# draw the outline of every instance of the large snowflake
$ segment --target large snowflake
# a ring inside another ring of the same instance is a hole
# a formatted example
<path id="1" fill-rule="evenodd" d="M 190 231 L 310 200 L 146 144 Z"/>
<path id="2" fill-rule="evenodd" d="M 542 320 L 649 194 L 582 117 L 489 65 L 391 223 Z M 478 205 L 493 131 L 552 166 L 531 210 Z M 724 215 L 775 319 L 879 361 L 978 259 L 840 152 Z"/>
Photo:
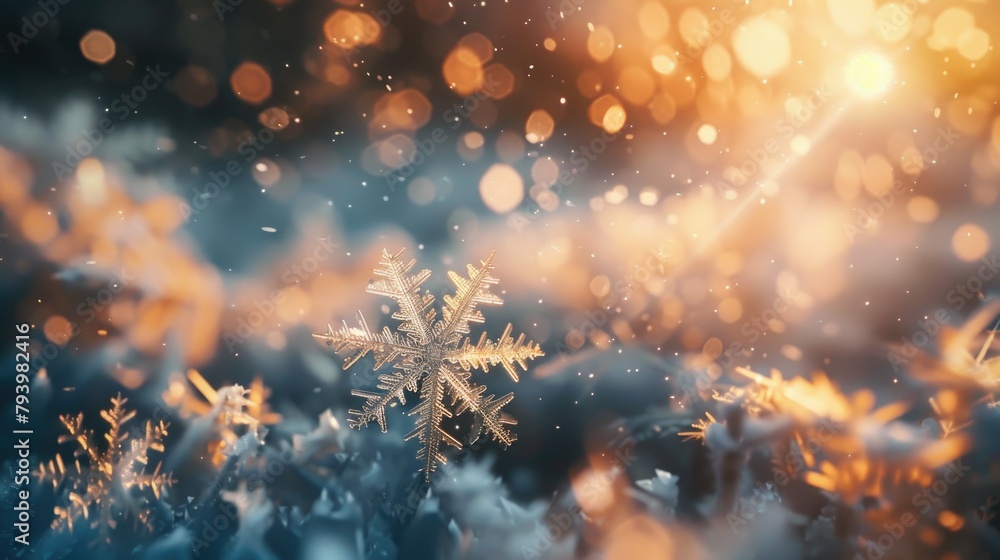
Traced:
<path id="1" fill-rule="evenodd" d="M 98 529 L 102 539 L 109 539 L 109 530 L 116 527 L 118 519 L 125 513 L 130 513 L 142 524 L 149 526 L 151 511 L 144 498 L 135 494 L 133 490 L 151 490 L 158 500 L 163 489 L 174 482 L 170 475 L 159 471 L 162 466 L 158 462 L 152 472 L 146 472 L 149 450 L 164 452 L 163 439 L 167 434 L 167 424 L 147 421 L 142 436 L 130 438 L 123 430 L 123 426 L 136 416 L 135 411 L 127 411 L 124 406 L 127 400 L 119 395 L 111 400 L 112 407 L 101 411 L 101 416 L 110 426 L 103 438 L 108 444 L 102 452 L 93 440 L 93 432 L 82 429 L 83 415 L 59 417 L 68 434 L 60 436 L 59 443 L 74 440 L 78 445 L 77 455 L 87 455 L 89 462 L 84 468 L 77 459 L 69 471 L 58 454 L 54 460 L 40 466 L 37 475 L 41 481 L 50 481 L 56 488 L 65 482 L 68 487 L 68 504 L 55 506 L 52 527 L 56 529 L 67 528 L 72 530 L 75 522 L 82 518 Z"/>
<path id="2" fill-rule="evenodd" d="M 477 305 L 502 305 L 502 300 L 488 290 L 499 281 L 491 276 L 493 253 L 478 267 L 468 265 L 468 278 L 451 271 L 448 276 L 455 285 L 455 295 L 445 296 L 440 320 L 432 305 L 435 297 L 419 288 L 432 274 L 426 269 L 413 275 L 409 274 L 416 260 L 402 261 L 400 252 L 392 254 L 383 249 L 382 259 L 374 272 L 379 279 L 369 283 L 367 292 L 393 298 L 400 308 L 391 316 L 400 322 L 397 333 L 385 326 L 379 334 L 370 330 L 363 316 L 359 313 L 359 327 L 348 327 L 346 323 L 337 331 L 328 325 L 328 332 L 313 334 L 316 338 L 326 341 L 337 353 L 346 356 L 343 369 L 347 369 L 371 351 L 377 369 L 392 362 L 394 371 L 378 376 L 378 392 L 353 389 L 352 394 L 366 399 L 362 410 L 351 410 L 350 427 L 359 428 L 374 420 L 386 432 L 385 408 L 397 400 L 405 406 L 406 391 L 416 392 L 419 388 L 421 402 L 408 413 L 417 417 L 415 429 L 406 436 L 407 440 L 417 437 L 422 446 L 416 457 L 424 460 L 423 472 L 428 480 L 439 463 L 446 463 L 442 442 L 461 449 L 463 444 L 441 427 L 444 420 L 468 411 L 473 414 L 470 445 L 485 433 L 506 447 L 517 439 L 507 426 L 517 423 L 501 409 L 513 399 L 513 392 L 498 398 L 492 394 L 484 397 L 486 387 L 470 381 L 472 369 L 488 372 L 490 366 L 502 365 L 514 382 L 518 380 L 518 367 L 527 370 L 526 361 L 543 355 L 538 345 L 521 335 L 515 340 L 511 335 L 510 323 L 495 343 L 484 333 L 474 345 L 468 337 L 471 324 L 485 321 Z"/>

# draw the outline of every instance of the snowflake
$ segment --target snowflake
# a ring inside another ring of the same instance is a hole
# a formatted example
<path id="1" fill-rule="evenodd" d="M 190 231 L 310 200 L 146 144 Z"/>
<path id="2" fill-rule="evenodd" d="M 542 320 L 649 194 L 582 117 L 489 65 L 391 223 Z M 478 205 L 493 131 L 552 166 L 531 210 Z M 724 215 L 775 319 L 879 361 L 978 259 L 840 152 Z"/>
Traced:
<path id="1" fill-rule="evenodd" d="M 150 489 L 158 500 L 162 490 L 175 482 L 170 475 L 160 472 L 160 463 L 149 473 L 145 472 L 149 450 L 164 452 L 163 439 L 167 434 L 167 424 L 147 421 L 143 436 L 130 439 L 129 434 L 122 431 L 123 426 L 136 416 L 136 411 L 127 411 L 124 407 L 127 400 L 120 395 L 111 399 L 112 407 L 101 411 L 101 416 L 110 426 L 103 438 L 109 443 L 103 452 L 95 445 L 92 431 L 82 429 L 83 415 L 59 417 L 68 434 L 59 437 L 59 443 L 75 440 L 79 448 L 75 455 L 86 455 L 89 460 L 87 467 L 81 467 L 79 460 L 75 460 L 75 469 L 68 472 L 59 454 L 54 460 L 40 466 L 36 476 L 42 481 L 50 481 L 56 489 L 65 481 L 69 489 L 68 504 L 54 507 L 53 529 L 67 528 L 72 532 L 75 521 L 82 517 L 90 522 L 91 528 L 99 528 L 101 537 L 107 541 L 109 537 L 108 530 L 116 528 L 118 519 L 125 513 L 131 513 L 149 529 L 151 512 L 145 501 L 132 491 Z M 128 440 L 130 445 L 122 446 Z"/>
<path id="2" fill-rule="evenodd" d="M 444 419 L 469 411 L 475 415 L 468 442 L 473 443 L 484 433 L 507 447 L 517 438 L 507 427 L 517 422 L 500 410 L 513 399 L 513 392 L 497 399 L 494 395 L 484 396 L 487 387 L 470 382 L 473 368 L 488 372 L 490 366 L 502 365 L 514 382 L 518 380 L 517 366 L 526 371 L 526 361 L 543 355 L 538 345 L 521 335 L 515 340 L 511 335 L 512 325 L 508 324 L 498 341 L 490 341 L 484 332 L 475 345 L 468 338 L 471 322 L 481 323 L 485 320 L 476 305 L 502 305 L 502 300 L 488 290 L 499 281 L 489 275 L 493 254 L 481 263 L 481 267 L 468 266 L 468 278 L 449 271 L 449 276 L 456 288 L 454 295 L 445 297 L 440 320 L 432 306 L 435 297 L 419 288 L 432 274 L 427 269 L 413 275 L 409 274 L 416 261 L 403 262 L 400 251 L 393 255 L 383 249 L 382 259 L 374 272 L 379 279 L 370 281 L 367 292 L 395 299 L 400 309 L 391 316 L 400 322 L 397 333 L 386 327 L 379 333 L 372 333 L 360 312 L 358 316 L 360 327 L 344 326 L 335 332 L 330 325 L 327 332 L 313 334 L 347 357 L 343 365 L 346 370 L 371 351 L 374 356 L 376 369 L 391 362 L 395 371 L 378 376 L 378 392 L 353 389 L 352 394 L 366 399 L 362 410 L 351 410 L 350 427 L 360 428 L 375 420 L 385 433 L 386 429 L 385 409 L 396 400 L 405 405 L 405 391 L 420 391 L 421 402 L 408 413 L 417 416 L 415 428 L 405 439 L 417 437 L 422 446 L 416 457 L 424 460 L 423 470 L 428 481 L 439 463 L 447 463 L 441 448 L 442 442 L 461 449 L 461 442 L 442 428 Z"/>

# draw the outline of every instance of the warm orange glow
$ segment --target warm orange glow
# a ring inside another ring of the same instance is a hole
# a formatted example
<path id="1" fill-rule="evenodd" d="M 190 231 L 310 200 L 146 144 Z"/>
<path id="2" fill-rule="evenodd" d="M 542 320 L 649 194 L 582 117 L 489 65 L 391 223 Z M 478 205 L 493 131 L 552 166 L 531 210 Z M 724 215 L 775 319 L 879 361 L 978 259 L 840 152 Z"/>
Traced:
<path id="1" fill-rule="evenodd" d="M 356 12 L 342 9 L 338 9 L 327 18 L 323 26 L 323 31 L 328 41 L 345 49 L 360 48 L 377 42 L 381 36 L 382 29 L 378 22 L 366 12 L 360 11 Z"/>
<path id="2" fill-rule="evenodd" d="M 43 328 L 46 337 L 49 341 L 64 347 L 73 334 L 72 331 L 73 330 L 69 320 L 60 315 L 54 315 L 45 321 Z"/>
<path id="3" fill-rule="evenodd" d="M 105 64 L 114 58 L 116 51 L 115 41 L 106 32 L 99 30 L 93 30 L 84 35 L 80 42 L 81 51 L 84 57 L 92 62 L 99 64 Z"/>
<path id="4" fill-rule="evenodd" d="M 174 92 L 186 103 L 195 107 L 205 107 L 214 100 L 217 94 L 216 78 L 206 69 L 197 65 L 189 65 L 182 68 L 172 82 Z"/>
<path id="5" fill-rule="evenodd" d="M 907 204 L 907 211 L 911 219 L 919 223 L 930 223 L 937 219 L 939 212 L 939 206 L 933 199 L 925 196 L 914 196 Z"/>
<path id="6" fill-rule="evenodd" d="M 587 41 L 587 51 L 594 60 L 598 62 L 602 62 L 610 58 L 614 52 L 616 47 L 614 35 L 608 27 L 604 26 L 598 26 L 591 31 Z"/>
<path id="7" fill-rule="evenodd" d="M 952 249 L 957 257 L 962 261 L 971 262 L 975 261 L 984 256 L 991 246 L 991 241 L 988 233 L 979 225 L 972 223 L 967 223 L 958 228 L 952 236 Z"/>
<path id="8" fill-rule="evenodd" d="M 514 90 L 515 84 L 514 74 L 503 64 L 496 63 L 485 68 L 483 72 L 484 78 L 484 83 L 490 84 L 489 91 L 485 91 L 492 99 L 504 99 Z"/>
<path id="9" fill-rule="evenodd" d="M 609 133 L 616 133 L 622 129 L 626 121 L 626 114 L 624 109 L 615 97 L 610 94 L 605 94 L 591 103 L 588 113 L 590 119 L 592 123 L 602 128 Z"/>
<path id="10" fill-rule="evenodd" d="M 481 60 L 474 51 L 469 48 L 459 46 L 451 51 L 443 64 L 443 74 L 446 82 L 457 94 L 466 95 L 473 93 L 483 82 L 484 73 Z"/>
<path id="11" fill-rule="evenodd" d="M 782 26 L 765 16 L 757 16 L 744 21 L 733 33 L 733 49 L 737 59 L 743 68 L 758 78 L 768 78 L 776 75 L 786 68 L 791 60 L 791 45 L 786 31 Z"/>
<path id="12" fill-rule="evenodd" d="M 887 91 L 892 83 L 894 74 L 893 66 L 886 56 L 874 51 L 864 51 L 851 57 L 845 67 L 845 76 L 849 87 L 858 94 L 864 97 L 874 97 Z"/>
<path id="13" fill-rule="evenodd" d="M 535 144 L 542 143 L 552 136 L 554 129 L 554 121 L 547 111 L 539 109 L 532 112 L 527 119 L 525 127 L 526 134 L 526 138 L 530 143 Z"/>
<path id="14" fill-rule="evenodd" d="M 963 34 L 970 30 L 975 28 L 975 20 L 973 15 L 965 9 L 960 7 L 950 7 L 941 12 L 934 21 L 931 35 L 928 39 L 929 46 L 938 50 L 957 47 Z"/>
<path id="15" fill-rule="evenodd" d="M 743 315 L 743 307 L 738 298 L 728 297 L 719 302 L 718 307 L 718 316 L 721 321 L 728 324 L 736 323 Z"/>
<path id="16" fill-rule="evenodd" d="M 32 204 L 26 207 L 21 218 L 21 228 L 24 235 L 28 240 L 34 243 L 39 244 L 47 243 L 55 237 L 59 230 L 57 221 L 49 209 L 42 205 L 38 204 Z"/>
<path id="17" fill-rule="evenodd" d="M 429 22 L 440 25 L 446 23 L 454 14 L 455 9 L 451 0 L 415 0 L 417 13 L 420 17 Z"/>
<path id="18" fill-rule="evenodd" d="M 230 76 L 230 84 L 233 91 L 241 100 L 253 104 L 261 103 L 270 97 L 272 85 L 270 76 L 260 65 L 252 62 L 244 62 L 237 67 Z"/>
<path id="19" fill-rule="evenodd" d="M 635 105 L 643 105 L 647 103 L 652 96 L 655 90 L 655 86 L 653 80 L 646 71 L 635 66 L 628 66 L 619 74 L 618 87 L 622 97 L 627 101 Z"/>
<path id="20" fill-rule="evenodd" d="M 732 62 L 731 57 L 727 49 L 720 44 L 715 43 L 709 46 L 705 51 L 702 57 L 702 63 L 707 76 L 712 80 L 721 81 L 725 80 L 730 74 L 732 67 Z"/>
<path id="21" fill-rule="evenodd" d="M 647 0 L 638 10 L 637 17 L 640 28 L 645 36 L 649 39 L 654 40 L 659 39 L 668 33 L 670 20 L 669 14 L 664 6 L 659 2 L 652 0 Z"/>
<path id="22" fill-rule="evenodd" d="M 875 14 L 875 0 L 826 0 L 829 13 L 835 25 L 848 35 L 853 36 L 859 36 L 869 31 L 872 27 L 872 21 Z"/>
<path id="23" fill-rule="evenodd" d="M 430 120 L 431 104 L 422 93 L 414 89 L 403 89 L 396 92 L 387 93 L 380 97 L 373 109 L 374 115 L 369 124 L 369 130 L 374 134 L 382 134 L 400 131 L 415 131 L 424 125 Z"/>
<path id="24" fill-rule="evenodd" d="M 608 536 L 605 551 L 607 560 L 672 560 L 676 558 L 674 551 L 674 544 L 670 534 L 661 523 L 650 517 L 643 515 L 635 515 L 612 529 Z"/>
<path id="25" fill-rule="evenodd" d="M 524 185 L 520 174 L 511 166 L 504 164 L 493 164 L 484 174 L 479 183 L 480 194 L 485 205 L 494 212 L 500 214 L 509 212 L 518 206 L 524 198 Z"/>

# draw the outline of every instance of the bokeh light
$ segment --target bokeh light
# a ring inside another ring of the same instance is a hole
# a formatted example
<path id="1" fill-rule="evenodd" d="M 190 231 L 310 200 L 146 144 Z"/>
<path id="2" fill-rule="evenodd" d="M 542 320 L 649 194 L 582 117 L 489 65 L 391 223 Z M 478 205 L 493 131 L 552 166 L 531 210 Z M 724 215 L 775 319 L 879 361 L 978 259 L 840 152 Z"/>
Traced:
<path id="1" fill-rule="evenodd" d="M 524 198 L 524 185 L 521 177 L 517 170 L 507 164 L 495 164 L 486 170 L 479 182 L 479 191 L 485 205 L 494 212 L 500 214 L 509 212 L 518 206 Z"/>
<path id="2" fill-rule="evenodd" d="M 116 51 L 116 45 L 112 37 L 105 32 L 100 30 L 90 30 L 80 41 L 80 48 L 83 55 L 86 59 L 98 64 L 105 64 L 114 58 Z"/>
<path id="3" fill-rule="evenodd" d="M 846 63 L 844 71 L 848 86 L 856 93 L 863 97 L 876 97 L 886 92 L 893 83 L 894 75 L 894 69 L 890 60 L 882 54 L 875 51 L 862 51 L 852 56 Z"/>
<path id="4" fill-rule="evenodd" d="M 272 86 L 270 75 L 259 64 L 252 62 L 244 62 L 235 68 L 230 77 L 230 85 L 234 93 L 242 100 L 252 104 L 259 104 L 265 101 L 271 96 Z"/>

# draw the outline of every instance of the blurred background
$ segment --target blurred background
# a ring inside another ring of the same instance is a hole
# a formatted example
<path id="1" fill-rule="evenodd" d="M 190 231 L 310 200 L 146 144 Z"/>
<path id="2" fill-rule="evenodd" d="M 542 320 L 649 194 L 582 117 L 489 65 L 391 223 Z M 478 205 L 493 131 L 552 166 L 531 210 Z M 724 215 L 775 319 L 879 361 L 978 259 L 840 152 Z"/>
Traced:
<path id="1" fill-rule="evenodd" d="M 310 336 L 362 312 L 372 326 L 392 325 L 390 302 L 364 292 L 383 249 L 400 251 L 435 273 L 426 286 L 439 298 L 451 288 L 445 272 L 478 263 L 493 252 L 503 307 L 485 309 L 485 331 L 496 337 L 508 322 L 547 352 L 515 385 L 498 372 L 483 377 L 493 393 L 513 391 L 520 440 L 506 451 L 487 443 L 472 451 L 520 502 L 552 497 L 593 453 L 591 444 L 625 420 L 668 412 L 693 423 L 712 383 L 734 383 L 734 366 L 806 376 L 822 369 L 843 391 L 871 390 L 879 403 L 909 402 L 913 423 L 933 414 L 922 385 L 908 373 L 913 352 L 938 354 L 941 333 L 960 327 L 996 293 L 1000 135 L 996 53 L 997 5 L 982 0 L 567 0 L 563 1 L 327 0 L 11 1 L 0 5 L 0 309 L 9 322 L 32 324 L 34 454 L 44 461 L 69 449 L 56 443 L 58 414 L 83 412 L 95 428 L 109 398 L 122 391 L 144 419 L 163 407 L 175 426 L 166 448 L 183 436 L 186 423 L 163 398 L 193 369 L 214 387 L 259 380 L 280 420 L 270 427 L 269 445 L 311 431 L 326 408 L 344 424 L 353 388 L 375 388 L 370 359 L 342 372 L 341 359 Z M 648 452 L 630 469 L 634 479 L 649 479 L 660 468 L 680 475 L 681 496 L 707 494 L 713 485 L 700 442 L 676 440 Z M 212 478 L 209 459 L 176 455 L 170 465 L 182 476 L 169 501 L 176 505 Z M 398 413 L 390 435 L 367 429 L 355 445 L 384 446 L 409 431 L 409 419 Z M 320 488 L 270 497 L 279 507 L 317 499 Z M 419 466 L 408 443 L 395 467 L 408 474 Z"/>

